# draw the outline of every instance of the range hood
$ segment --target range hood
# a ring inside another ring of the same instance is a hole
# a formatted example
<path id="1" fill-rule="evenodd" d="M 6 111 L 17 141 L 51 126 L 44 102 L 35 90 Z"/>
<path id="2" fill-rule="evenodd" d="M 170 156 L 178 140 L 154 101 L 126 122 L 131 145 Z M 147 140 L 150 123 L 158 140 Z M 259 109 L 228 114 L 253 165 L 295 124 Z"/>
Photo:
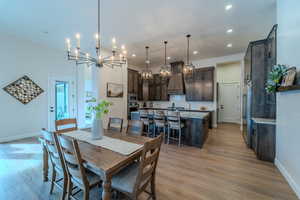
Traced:
<path id="1" fill-rule="evenodd" d="M 184 82 L 183 75 L 182 71 L 184 64 L 181 60 L 180 62 L 171 63 L 171 68 L 172 74 L 169 80 L 168 89 L 168 94 L 171 95 L 184 95 L 185 93 L 185 87 Z"/>

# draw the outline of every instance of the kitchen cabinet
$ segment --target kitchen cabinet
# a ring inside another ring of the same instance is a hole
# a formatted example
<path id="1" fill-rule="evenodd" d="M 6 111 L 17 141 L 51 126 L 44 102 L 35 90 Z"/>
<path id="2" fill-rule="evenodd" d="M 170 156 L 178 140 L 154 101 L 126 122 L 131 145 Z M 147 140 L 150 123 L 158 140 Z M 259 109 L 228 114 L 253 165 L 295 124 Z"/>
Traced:
<path id="1" fill-rule="evenodd" d="M 253 129 L 252 140 L 251 145 L 252 143 L 252 148 L 256 154 L 257 158 L 264 161 L 274 162 L 276 149 L 276 124 L 275 120 L 262 118 L 253 118 Z"/>
<path id="2" fill-rule="evenodd" d="M 168 101 L 169 99 L 168 90 L 167 92 L 168 86 L 168 78 L 162 78 L 159 74 L 155 74 L 154 73 L 153 78 L 154 79 L 148 80 L 148 84 L 149 96 L 148 100 L 153 101 Z"/>
<path id="3" fill-rule="evenodd" d="M 193 73 L 185 75 L 186 96 L 186 100 L 189 101 L 213 101 L 214 99 L 214 67 L 206 67 L 204 68 L 198 68 L 193 71 Z"/>
<path id="4" fill-rule="evenodd" d="M 135 94 L 137 95 L 138 93 L 139 75 L 138 71 L 132 70 L 133 69 L 128 69 L 128 93 Z"/>
<path id="5" fill-rule="evenodd" d="M 133 94 L 137 95 L 138 99 L 139 100 L 143 100 L 143 81 L 141 77 L 141 76 L 138 71 L 130 69 L 128 69 L 128 89 L 127 89 L 129 94 Z"/>

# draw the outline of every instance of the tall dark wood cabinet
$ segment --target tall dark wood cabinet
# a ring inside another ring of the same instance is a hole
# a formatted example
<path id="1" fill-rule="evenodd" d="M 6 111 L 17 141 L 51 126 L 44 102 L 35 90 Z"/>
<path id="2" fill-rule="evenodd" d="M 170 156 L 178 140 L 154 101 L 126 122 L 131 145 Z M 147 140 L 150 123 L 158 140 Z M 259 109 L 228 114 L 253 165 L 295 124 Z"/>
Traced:
<path id="1" fill-rule="evenodd" d="M 264 143 L 267 147 L 267 139 L 263 141 L 256 141 L 260 138 L 264 138 L 266 137 L 254 135 L 257 134 L 261 134 L 263 131 L 256 131 L 258 126 L 253 124 L 253 118 L 272 119 L 276 119 L 276 98 L 275 94 L 268 94 L 265 89 L 268 78 L 268 74 L 276 63 L 276 39 L 277 25 L 275 25 L 269 34 L 266 39 L 250 42 L 245 56 L 244 62 L 245 66 L 244 71 L 244 87 L 243 102 L 245 103 L 243 116 L 246 123 L 246 128 L 243 134 L 248 147 L 253 148 L 256 152 L 257 144 L 260 144 L 260 148 L 264 150 Z M 275 137 L 275 128 L 261 129 L 261 130 L 270 131 L 274 131 L 274 133 L 262 133 L 265 135 L 269 135 L 268 139 L 273 140 L 271 137 Z"/>
<path id="2" fill-rule="evenodd" d="M 203 68 L 196 68 L 193 73 L 185 75 L 186 96 L 186 100 L 189 101 L 213 101 L 214 99 L 214 67 L 207 67 Z"/>

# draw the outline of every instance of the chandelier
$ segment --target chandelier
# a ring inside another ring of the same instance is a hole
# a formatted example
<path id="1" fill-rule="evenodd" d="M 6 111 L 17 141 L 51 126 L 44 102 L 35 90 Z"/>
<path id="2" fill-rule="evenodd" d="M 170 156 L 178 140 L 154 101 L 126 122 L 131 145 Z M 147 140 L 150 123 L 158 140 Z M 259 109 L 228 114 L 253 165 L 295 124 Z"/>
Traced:
<path id="1" fill-rule="evenodd" d="M 111 55 L 109 56 L 104 56 L 101 54 L 100 35 L 100 0 L 98 0 L 98 27 L 97 32 L 95 35 L 96 44 L 95 47 L 96 53 L 96 57 L 92 57 L 91 54 L 84 52 L 81 50 L 80 41 L 80 35 L 78 32 L 75 36 L 76 40 L 76 46 L 73 50 L 71 47 L 71 41 L 68 37 L 66 40 L 67 52 L 67 56 L 68 60 L 70 60 L 75 61 L 77 65 L 80 64 L 95 64 L 95 66 L 100 67 L 107 66 L 112 67 L 116 66 L 120 67 L 124 64 L 126 64 L 126 56 L 127 52 L 124 45 L 121 46 L 121 48 L 118 48 L 116 44 L 116 40 L 114 37 L 112 40 L 112 48 Z"/>
<path id="2" fill-rule="evenodd" d="M 183 69 L 183 73 L 187 74 L 193 72 L 193 71 L 195 67 L 191 62 L 190 64 L 189 55 L 189 42 L 191 35 L 189 34 L 185 37 L 187 37 L 187 61 Z"/>
<path id="3" fill-rule="evenodd" d="M 165 50 L 164 64 L 161 68 L 159 74 L 163 77 L 167 77 L 171 75 L 170 67 L 171 66 L 167 65 L 167 43 L 169 42 L 165 41 L 164 40 Z"/>
<path id="4" fill-rule="evenodd" d="M 149 69 L 150 64 L 149 55 L 149 48 L 148 46 L 144 47 L 146 48 L 146 59 L 145 64 L 146 62 L 146 66 L 145 70 L 143 70 L 141 74 L 142 78 L 142 79 L 147 80 L 152 79 L 153 77 L 152 71 Z"/>

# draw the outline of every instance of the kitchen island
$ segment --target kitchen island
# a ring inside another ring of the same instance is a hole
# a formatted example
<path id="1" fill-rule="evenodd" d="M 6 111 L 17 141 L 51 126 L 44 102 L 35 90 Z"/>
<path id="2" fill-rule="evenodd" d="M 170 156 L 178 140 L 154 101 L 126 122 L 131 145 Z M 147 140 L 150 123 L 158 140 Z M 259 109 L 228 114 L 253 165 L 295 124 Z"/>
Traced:
<path id="1" fill-rule="evenodd" d="M 181 118 L 183 125 L 184 123 L 183 133 L 182 131 L 184 139 L 183 140 L 183 144 L 190 146 L 194 146 L 199 148 L 203 148 L 202 147 L 206 140 L 208 136 L 209 130 L 209 112 L 195 112 L 189 111 L 183 110 L 185 111 L 179 111 L 180 113 Z M 131 114 L 135 119 L 139 118 L 139 112 L 132 112 Z M 158 108 L 154 110 L 164 110 L 166 115 L 168 109 L 158 109 Z"/>

